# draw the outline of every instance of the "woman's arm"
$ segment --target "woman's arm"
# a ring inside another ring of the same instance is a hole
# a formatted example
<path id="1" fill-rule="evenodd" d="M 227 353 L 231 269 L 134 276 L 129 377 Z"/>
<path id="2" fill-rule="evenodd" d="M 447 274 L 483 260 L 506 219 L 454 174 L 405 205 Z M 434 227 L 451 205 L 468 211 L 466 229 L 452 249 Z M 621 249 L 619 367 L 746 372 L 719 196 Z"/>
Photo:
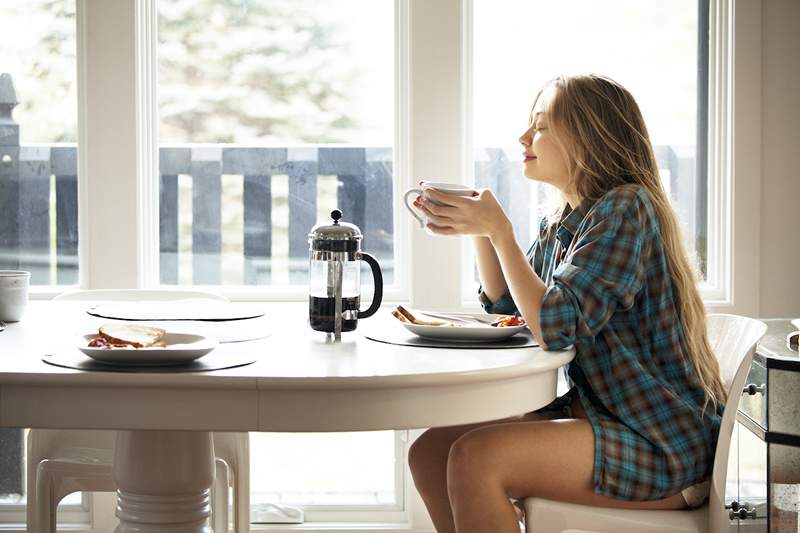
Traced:
<path id="1" fill-rule="evenodd" d="M 509 290 L 518 310 L 543 348 L 540 324 L 541 303 L 546 289 L 545 285 L 531 266 L 515 239 L 512 224 L 491 191 L 484 189 L 469 197 L 454 196 L 428 189 L 427 194 L 438 203 L 433 203 L 423 197 L 418 197 L 414 205 L 425 212 L 431 222 L 427 227 L 436 233 L 446 235 L 471 235 L 475 238 L 477 255 L 483 256 L 483 265 L 479 266 L 481 278 L 484 283 L 484 293 L 492 302 Z M 491 288 L 486 282 L 492 283 Z"/>
<path id="2" fill-rule="evenodd" d="M 483 291 L 486 297 L 493 303 L 497 302 L 508 290 L 507 284 L 502 270 L 500 262 L 493 246 L 489 238 L 484 236 L 472 236 L 473 241 L 478 271 Z"/>
<path id="3" fill-rule="evenodd" d="M 491 243 L 504 276 L 504 280 L 519 311 L 543 349 L 548 349 L 541 336 L 540 317 L 541 305 L 546 290 L 546 286 L 529 263 L 525 255 L 516 242 L 512 228 L 508 227 L 494 234 L 487 240 Z"/>

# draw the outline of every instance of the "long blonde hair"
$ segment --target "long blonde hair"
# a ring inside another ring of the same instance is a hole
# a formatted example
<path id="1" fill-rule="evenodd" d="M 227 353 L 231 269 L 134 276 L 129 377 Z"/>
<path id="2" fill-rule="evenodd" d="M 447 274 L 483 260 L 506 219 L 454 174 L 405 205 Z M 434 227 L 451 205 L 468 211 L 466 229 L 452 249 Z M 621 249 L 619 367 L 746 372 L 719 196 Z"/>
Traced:
<path id="1" fill-rule="evenodd" d="M 714 406 L 726 400 L 726 391 L 721 379 L 719 365 L 708 340 L 705 310 L 697 285 L 698 273 L 690 261 L 682 236 L 679 221 L 661 181 L 656 159 L 642 115 L 632 95 L 619 84 L 608 78 L 596 74 L 554 78 L 546 87 L 554 86 L 555 90 L 547 106 L 548 125 L 554 132 L 567 156 L 569 172 L 575 191 L 581 200 L 593 203 L 614 188 L 635 184 L 645 188 L 655 209 L 658 220 L 674 291 L 679 310 L 679 319 L 684 331 L 688 352 L 699 380 L 705 391 L 704 412 L 710 401 Z"/>

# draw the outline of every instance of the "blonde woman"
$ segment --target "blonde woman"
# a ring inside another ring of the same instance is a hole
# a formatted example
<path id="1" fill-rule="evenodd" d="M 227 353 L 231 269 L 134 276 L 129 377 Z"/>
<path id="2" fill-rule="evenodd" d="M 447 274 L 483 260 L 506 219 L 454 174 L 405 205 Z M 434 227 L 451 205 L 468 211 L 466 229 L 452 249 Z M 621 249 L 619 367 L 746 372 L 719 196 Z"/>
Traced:
<path id="1" fill-rule="evenodd" d="M 480 424 L 430 429 L 414 442 L 408 455 L 413 478 L 438 532 L 519 532 L 518 514 L 510 500 L 533 496 L 588 505 L 640 509 L 679 509 L 701 505 L 706 495 L 725 394 L 717 363 L 707 339 L 704 307 L 696 285 L 696 275 L 684 249 L 676 216 L 661 183 L 652 147 L 639 107 L 629 92 L 609 78 L 591 75 L 553 79 L 537 96 L 528 129 L 519 139 L 524 151 L 524 176 L 557 187 L 564 202 L 554 217 L 542 219 L 539 236 L 526 255 L 515 241 L 511 222 L 489 189 L 476 191 L 473 197 L 457 197 L 429 191 L 431 199 L 447 204 L 441 207 L 419 197 L 414 204 L 430 218 L 432 230 L 443 235 L 473 235 L 482 287 L 480 297 L 488 312 L 521 313 L 542 346 L 555 351 L 574 344 L 577 355 L 568 370 L 572 390 L 544 408 L 520 417 Z"/>

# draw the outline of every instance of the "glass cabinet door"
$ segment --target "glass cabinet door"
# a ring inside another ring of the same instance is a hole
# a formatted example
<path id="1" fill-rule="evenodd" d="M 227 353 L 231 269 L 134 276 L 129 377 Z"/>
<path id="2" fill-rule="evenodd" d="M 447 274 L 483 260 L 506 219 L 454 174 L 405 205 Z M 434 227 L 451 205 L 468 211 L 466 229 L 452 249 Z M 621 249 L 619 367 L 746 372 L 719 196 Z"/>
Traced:
<path id="1" fill-rule="evenodd" d="M 800 521 L 797 516 L 800 511 L 800 448 L 772 443 L 769 446 L 769 504 L 769 519 L 772 533 L 797 533 L 800 529 Z"/>
<path id="2" fill-rule="evenodd" d="M 739 440 L 738 444 L 739 466 L 739 533 L 767 533 L 768 529 L 767 518 L 767 446 L 765 442 L 744 426 L 739 425 Z"/>

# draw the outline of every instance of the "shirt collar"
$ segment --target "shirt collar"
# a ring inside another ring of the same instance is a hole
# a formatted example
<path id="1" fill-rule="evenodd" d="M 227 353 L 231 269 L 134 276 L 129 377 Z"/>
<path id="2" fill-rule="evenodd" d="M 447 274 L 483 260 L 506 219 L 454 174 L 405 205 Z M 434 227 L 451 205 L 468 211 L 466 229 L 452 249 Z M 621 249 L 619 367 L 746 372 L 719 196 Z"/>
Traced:
<path id="1" fill-rule="evenodd" d="M 566 205 L 559 221 L 556 232 L 556 236 L 561 243 L 564 249 L 568 248 L 575 234 L 587 211 L 585 207 L 585 201 L 573 209 L 568 203 Z"/>

